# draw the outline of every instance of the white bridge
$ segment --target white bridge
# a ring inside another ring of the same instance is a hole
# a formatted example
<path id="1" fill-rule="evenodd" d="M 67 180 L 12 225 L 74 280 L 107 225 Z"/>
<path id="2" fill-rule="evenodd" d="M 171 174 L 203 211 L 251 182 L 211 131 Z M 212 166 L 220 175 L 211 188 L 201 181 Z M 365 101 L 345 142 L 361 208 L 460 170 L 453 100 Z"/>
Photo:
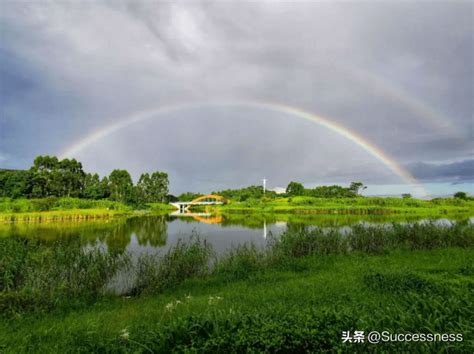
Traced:
<path id="1" fill-rule="evenodd" d="M 183 202 L 179 202 L 169 203 L 173 206 L 179 210 L 179 213 L 184 213 L 188 212 L 190 207 L 195 205 L 199 206 L 200 205 L 221 205 L 225 203 L 225 198 L 221 196 L 215 195 L 206 195 L 199 197 L 191 201 Z"/>

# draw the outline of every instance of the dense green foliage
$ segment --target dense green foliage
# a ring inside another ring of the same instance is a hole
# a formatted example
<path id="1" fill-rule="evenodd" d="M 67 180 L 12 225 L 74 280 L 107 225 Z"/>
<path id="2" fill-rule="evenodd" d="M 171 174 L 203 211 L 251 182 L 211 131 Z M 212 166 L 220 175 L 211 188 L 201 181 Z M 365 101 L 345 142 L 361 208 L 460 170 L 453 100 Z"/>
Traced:
<path id="1" fill-rule="evenodd" d="M 448 214 L 471 215 L 474 213 L 474 201 L 455 198 L 438 198 L 430 200 L 422 200 L 411 198 L 390 198 L 368 197 L 332 198 L 319 198 L 304 196 L 296 196 L 287 198 L 261 199 L 252 198 L 241 202 L 234 200 L 223 206 L 215 207 L 215 210 L 224 213 L 247 213 L 251 212 L 268 213 L 295 213 L 346 214 L 366 214 L 371 215 L 394 214 L 414 214 L 434 217 Z"/>
<path id="2" fill-rule="evenodd" d="M 295 196 L 307 196 L 321 198 L 346 198 L 355 197 L 359 195 L 360 190 L 365 189 L 364 185 L 360 182 L 352 182 L 348 188 L 336 185 L 326 186 L 320 186 L 310 189 L 304 188 L 303 184 L 296 182 L 290 182 L 286 189 L 286 196 L 292 197 Z"/>
<path id="3" fill-rule="evenodd" d="M 467 200 L 468 198 L 467 194 L 464 192 L 459 191 L 461 192 L 457 192 L 452 196 L 455 198 Z"/>
<path id="4" fill-rule="evenodd" d="M 230 189 L 212 192 L 211 194 L 215 194 L 223 196 L 227 199 L 231 199 L 239 201 L 245 201 L 249 199 L 276 198 L 277 194 L 273 191 L 269 191 L 263 192 L 263 186 L 249 186 L 244 188 L 236 189 Z"/>
<path id="5" fill-rule="evenodd" d="M 279 196 L 275 191 L 267 190 L 264 194 L 262 186 L 251 186 L 238 189 L 230 189 L 212 192 L 212 194 L 216 194 L 221 195 L 228 199 L 236 201 L 244 201 L 254 199 L 274 199 L 280 197 L 306 196 L 320 198 L 350 198 L 358 196 L 360 191 L 361 190 L 367 188 L 360 182 L 352 182 L 349 187 L 346 188 L 338 185 L 326 186 L 320 186 L 310 189 L 306 189 L 301 183 L 292 181 L 287 186 L 285 194 Z"/>
<path id="6" fill-rule="evenodd" d="M 135 205 L 141 205 L 145 203 L 164 202 L 168 194 L 168 175 L 163 172 L 145 173 L 140 176 L 138 183 L 135 187 L 129 172 L 125 170 L 113 170 L 109 176 L 101 179 L 98 175 L 84 172 L 81 163 L 73 159 L 66 159 L 60 160 L 56 157 L 46 156 L 38 156 L 34 161 L 33 165 L 28 171 L 6 170 L 0 170 L 0 197 L 19 198 L 75 197 L 99 200 L 108 198 L 112 200 Z"/>
<path id="7" fill-rule="evenodd" d="M 199 193 L 189 192 L 185 192 L 181 194 L 176 198 L 180 201 L 190 201 L 197 198 L 202 196 L 204 194 Z"/>
<path id="8" fill-rule="evenodd" d="M 429 223 L 423 224 L 355 228 L 347 234 L 342 231 L 318 229 L 292 229 L 263 250 L 250 245 L 235 248 L 220 259 L 215 259 L 208 245 L 196 238 L 188 244 L 181 243 L 161 257 L 149 257 L 132 267 L 126 257 L 77 248 L 66 249 L 61 243 L 45 246 L 19 238 L 0 238 L 0 302 L 2 317 L 0 324 L 0 344 L 5 352 L 171 352 L 259 352 L 384 351 L 393 352 L 426 352 L 441 351 L 468 352 L 473 344 L 474 327 L 471 320 L 474 313 L 472 288 L 474 284 L 473 259 L 474 234 L 473 225 L 469 223 L 441 226 Z M 342 343 L 341 332 L 355 330 L 385 330 L 394 333 L 462 333 L 465 341 L 447 343 L 437 342 L 362 344 Z M 101 284 L 107 284 L 120 269 L 130 269 L 141 277 L 125 298 L 112 297 Z"/>
<path id="9" fill-rule="evenodd" d="M 168 193 L 168 187 L 169 183 L 167 174 L 163 172 L 154 172 L 151 174 L 145 173 L 141 175 L 139 180 L 137 184 L 137 188 L 139 192 L 139 196 L 140 200 L 147 202 L 155 203 L 159 202 L 162 203 L 166 202 Z"/>
<path id="10" fill-rule="evenodd" d="M 286 194 L 289 196 L 300 196 L 305 194 L 305 190 L 304 185 L 298 182 L 293 182 L 293 181 L 289 183 L 286 189 Z"/>

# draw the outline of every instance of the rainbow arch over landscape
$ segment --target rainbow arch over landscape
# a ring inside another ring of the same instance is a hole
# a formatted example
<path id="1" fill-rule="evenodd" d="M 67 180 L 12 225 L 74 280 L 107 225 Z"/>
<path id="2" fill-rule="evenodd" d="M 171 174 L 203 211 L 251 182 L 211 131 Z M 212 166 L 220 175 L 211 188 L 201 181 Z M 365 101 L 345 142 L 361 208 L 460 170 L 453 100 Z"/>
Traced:
<path id="1" fill-rule="evenodd" d="M 183 110 L 187 110 L 195 108 L 216 106 L 252 108 L 279 113 L 313 122 L 349 140 L 364 150 L 402 179 L 405 183 L 414 187 L 420 195 L 427 196 L 428 194 L 423 185 L 394 159 L 385 152 L 357 133 L 330 119 L 296 107 L 280 103 L 260 101 L 243 100 L 245 101 L 220 101 L 216 102 L 212 101 L 181 103 L 161 106 L 133 113 L 120 119 L 115 123 L 103 127 L 89 134 L 77 141 L 60 153 L 61 158 L 73 157 L 82 150 L 91 144 L 100 140 L 128 126 L 170 113 Z"/>

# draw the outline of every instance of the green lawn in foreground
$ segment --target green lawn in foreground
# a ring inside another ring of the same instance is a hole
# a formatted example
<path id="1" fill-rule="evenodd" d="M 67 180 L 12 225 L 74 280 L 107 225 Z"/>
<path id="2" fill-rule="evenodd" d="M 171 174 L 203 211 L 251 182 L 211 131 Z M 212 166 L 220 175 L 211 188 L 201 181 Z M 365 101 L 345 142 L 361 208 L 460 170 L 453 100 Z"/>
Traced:
<path id="1" fill-rule="evenodd" d="M 199 352 L 280 350 L 284 352 L 330 350 L 356 351 L 395 350 L 428 351 L 449 348 L 457 352 L 470 352 L 474 347 L 474 298 L 472 290 L 474 286 L 474 249 L 449 248 L 426 251 L 391 251 L 383 255 L 373 256 L 365 254 L 335 255 L 315 255 L 292 259 L 268 269 L 255 270 L 235 275 L 231 281 L 227 275 L 219 274 L 203 279 L 192 279 L 175 288 L 158 295 L 104 299 L 89 307 L 80 307 L 76 310 L 59 310 L 53 313 L 19 314 L 15 318 L 2 320 L 0 327 L 0 344 L 5 352 L 63 352 L 88 351 L 166 352 L 187 350 Z M 386 330 L 396 333 L 410 332 L 423 333 L 462 333 L 465 339 L 463 343 L 343 344 L 340 337 L 343 330 Z"/>

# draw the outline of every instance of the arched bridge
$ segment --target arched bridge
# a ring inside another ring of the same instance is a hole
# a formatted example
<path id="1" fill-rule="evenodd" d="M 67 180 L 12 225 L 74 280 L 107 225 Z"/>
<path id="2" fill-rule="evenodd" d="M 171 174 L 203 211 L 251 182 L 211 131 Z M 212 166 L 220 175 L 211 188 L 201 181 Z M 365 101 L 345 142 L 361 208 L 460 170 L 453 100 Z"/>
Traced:
<path id="1" fill-rule="evenodd" d="M 194 205 L 220 205 L 224 204 L 227 200 L 223 197 L 218 195 L 206 195 L 196 198 L 191 201 L 169 203 L 178 209 L 180 213 L 183 213 L 189 210 L 190 207 Z"/>

